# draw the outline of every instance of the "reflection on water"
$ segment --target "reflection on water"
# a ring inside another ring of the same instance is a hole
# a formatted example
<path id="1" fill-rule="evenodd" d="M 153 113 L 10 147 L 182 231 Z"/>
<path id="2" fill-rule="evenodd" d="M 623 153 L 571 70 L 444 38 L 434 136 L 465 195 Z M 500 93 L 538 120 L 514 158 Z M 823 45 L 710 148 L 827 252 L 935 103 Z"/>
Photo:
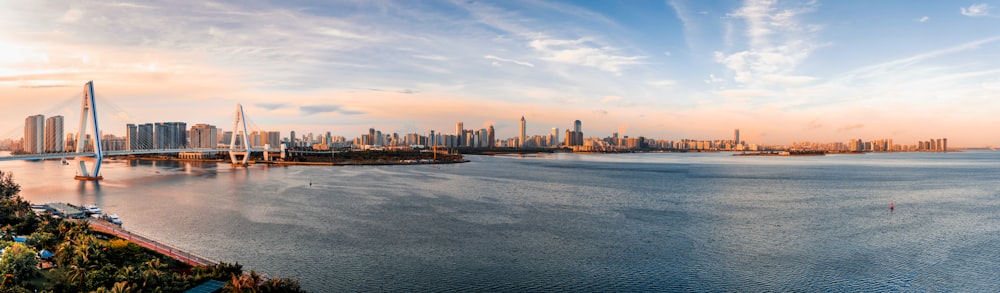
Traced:
<path id="1" fill-rule="evenodd" d="M 72 180 L 75 169 L 55 162 L 1 162 L 0 169 L 14 172 L 26 198 L 35 202 L 57 201 L 97 205 L 122 217 L 126 227 L 219 260 L 240 263 L 270 275 L 298 277 L 312 291 L 901 291 L 991 291 L 1000 280 L 1000 250 L 993 249 L 1000 236 L 999 155 L 990 151 L 941 154 L 881 154 L 810 157 L 733 157 L 723 153 L 583 155 L 559 153 L 534 156 L 470 157 L 471 163 L 448 165 L 321 167 L 283 166 L 232 168 L 227 164 L 157 161 L 106 161 L 102 182 L 79 182 Z M 888 211 L 889 202 L 895 202 L 895 212 Z"/>

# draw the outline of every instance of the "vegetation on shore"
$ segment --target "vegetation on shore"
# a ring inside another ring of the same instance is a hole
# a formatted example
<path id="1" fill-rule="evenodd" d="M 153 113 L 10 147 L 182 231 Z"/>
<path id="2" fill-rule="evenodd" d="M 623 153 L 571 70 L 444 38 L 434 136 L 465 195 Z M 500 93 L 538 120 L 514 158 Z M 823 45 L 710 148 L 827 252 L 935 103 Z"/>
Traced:
<path id="1" fill-rule="evenodd" d="M 0 248 L 4 248 L 0 258 L 0 292 L 181 292 L 199 285 L 208 280 L 218 280 L 226 283 L 223 292 L 303 292 L 297 280 L 286 278 L 269 278 L 253 271 L 244 272 L 241 265 L 224 263 L 213 266 L 192 266 L 126 240 L 92 230 L 86 221 L 65 220 L 53 217 L 48 213 L 36 216 L 30 204 L 19 196 L 20 186 L 13 181 L 11 173 L 0 171 Z M 27 235 L 22 242 L 15 240 L 15 235 Z M 39 254 L 43 250 L 54 253 L 50 256 Z"/>

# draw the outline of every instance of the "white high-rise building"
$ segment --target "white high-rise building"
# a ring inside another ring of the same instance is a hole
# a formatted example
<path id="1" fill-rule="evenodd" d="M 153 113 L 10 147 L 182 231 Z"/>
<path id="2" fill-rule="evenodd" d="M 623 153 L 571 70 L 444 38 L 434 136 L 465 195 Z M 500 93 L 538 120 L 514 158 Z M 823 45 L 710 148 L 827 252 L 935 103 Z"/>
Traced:
<path id="1" fill-rule="evenodd" d="M 46 119 L 44 135 L 45 139 L 45 152 L 56 153 L 64 152 L 64 121 L 63 116 L 56 115 L 58 116 L 53 116 Z"/>
<path id="2" fill-rule="evenodd" d="M 28 116 L 25 120 L 23 147 L 23 151 L 27 153 L 44 153 L 44 124 L 45 120 L 44 116 L 39 114 L 39 115 Z"/>

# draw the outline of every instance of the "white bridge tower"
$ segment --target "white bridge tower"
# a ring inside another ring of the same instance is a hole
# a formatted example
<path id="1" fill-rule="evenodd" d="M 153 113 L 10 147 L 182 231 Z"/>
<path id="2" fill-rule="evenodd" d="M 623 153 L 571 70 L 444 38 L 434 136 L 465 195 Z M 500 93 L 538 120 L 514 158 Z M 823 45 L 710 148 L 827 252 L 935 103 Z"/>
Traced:
<path id="1" fill-rule="evenodd" d="M 233 136 L 231 139 L 229 155 L 230 155 L 232 166 L 248 166 L 249 158 L 251 153 L 248 136 L 247 128 L 243 108 L 241 104 L 237 104 L 234 127 L 233 128 Z M 239 150 L 236 145 L 238 134 L 242 133 L 242 140 L 241 138 L 242 145 L 239 147 L 243 150 Z M 242 156 L 242 160 L 237 159 L 238 154 Z M 242 130 L 239 129 L 242 124 Z"/>
<path id="2" fill-rule="evenodd" d="M 94 157 L 85 156 L 78 157 L 80 172 L 74 179 L 80 180 L 95 181 L 104 179 L 100 174 L 100 170 L 103 158 L 103 151 L 100 137 L 101 133 L 98 123 L 93 86 L 93 81 L 89 81 L 85 85 L 82 97 L 81 119 L 76 141 L 76 153 L 83 153 L 85 150 L 88 122 L 92 120 L 93 128 L 93 135 L 91 139 L 94 152 Z M 94 161 L 94 166 L 92 171 L 88 172 L 84 161 Z M 92 115 L 92 119 L 87 118 Z"/>

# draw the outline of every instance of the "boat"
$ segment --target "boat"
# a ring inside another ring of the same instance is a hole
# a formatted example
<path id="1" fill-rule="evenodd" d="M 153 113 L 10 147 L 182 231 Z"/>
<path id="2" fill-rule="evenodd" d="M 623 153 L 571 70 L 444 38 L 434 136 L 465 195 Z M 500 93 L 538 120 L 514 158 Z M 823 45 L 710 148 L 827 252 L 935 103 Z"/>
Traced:
<path id="1" fill-rule="evenodd" d="M 100 218 L 102 220 L 104 220 L 113 224 L 121 226 L 123 223 L 120 219 L 117 214 L 102 214 Z"/>
<path id="2" fill-rule="evenodd" d="M 102 212 L 102 210 L 98 207 L 95 205 L 88 205 L 83 208 L 84 212 L 88 213 L 89 214 L 101 214 Z"/>

